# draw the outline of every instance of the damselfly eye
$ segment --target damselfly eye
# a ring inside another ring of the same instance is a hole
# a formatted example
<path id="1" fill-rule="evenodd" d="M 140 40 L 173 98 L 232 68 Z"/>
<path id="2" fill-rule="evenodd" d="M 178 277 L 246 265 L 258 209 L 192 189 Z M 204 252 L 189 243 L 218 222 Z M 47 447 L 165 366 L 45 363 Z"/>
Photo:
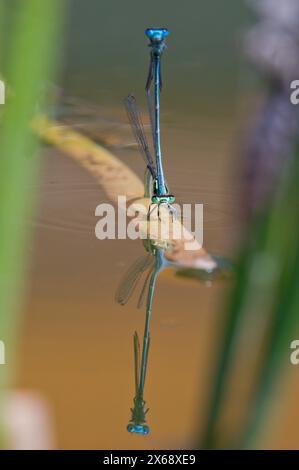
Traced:
<path id="1" fill-rule="evenodd" d="M 134 425 L 132 424 L 128 424 L 127 429 L 128 432 L 133 433 L 134 431 Z"/>
<path id="2" fill-rule="evenodd" d="M 149 434 L 150 430 L 148 426 L 146 425 L 144 426 L 143 427 L 143 434 L 145 435 Z"/>

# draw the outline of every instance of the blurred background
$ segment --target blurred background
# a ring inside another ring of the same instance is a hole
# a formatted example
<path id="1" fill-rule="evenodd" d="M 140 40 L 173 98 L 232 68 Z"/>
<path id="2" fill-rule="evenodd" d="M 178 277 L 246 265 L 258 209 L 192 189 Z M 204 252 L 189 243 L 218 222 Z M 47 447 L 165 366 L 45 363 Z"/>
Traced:
<path id="1" fill-rule="evenodd" d="M 1 106 L 0 273 L 0 339 L 5 342 L 6 364 L 0 366 L 2 394 L 1 409 L 2 447 L 80 449 L 297 448 L 299 437 L 297 397 L 299 382 L 299 369 L 289 363 L 290 344 L 298 332 L 297 314 L 298 228 L 298 190 L 297 109 L 289 103 L 289 79 L 295 80 L 296 63 L 281 60 L 280 45 L 286 44 L 283 32 L 287 23 L 290 54 L 298 29 L 294 19 L 295 2 L 286 1 L 287 8 L 275 15 L 272 7 L 279 8 L 275 0 L 260 1 L 260 8 L 240 0 L 199 2 L 191 0 L 183 7 L 180 1 L 94 0 L 45 1 L 1 1 L 1 77 L 6 85 L 6 104 Z M 134 147 L 121 100 L 131 91 L 146 111 L 145 83 L 150 55 L 143 29 L 150 26 L 163 26 L 171 29 L 162 63 L 163 77 L 161 123 L 166 175 L 170 186 L 180 202 L 204 204 L 204 248 L 217 259 L 228 260 L 233 272 L 228 276 L 178 276 L 168 269 L 160 274 L 154 300 L 150 348 L 145 397 L 149 410 L 147 418 L 151 431 L 148 436 L 130 435 L 126 430 L 134 395 L 133 332 L 142 332 L 146 313 L 136 308 L 136 298 L 123 307 L 114 302 L 116 288 L 130 265 L 145 251 L 140 241 L 95 239 L 95 206 L 108 200 L 102 188 L 85 169 L 54 146 L 39 140 L 29 123 L 43 113 L 106 147 L 142 178 L 144 165 Z M 267 52 L 260 58 L 259 49 Z"/>

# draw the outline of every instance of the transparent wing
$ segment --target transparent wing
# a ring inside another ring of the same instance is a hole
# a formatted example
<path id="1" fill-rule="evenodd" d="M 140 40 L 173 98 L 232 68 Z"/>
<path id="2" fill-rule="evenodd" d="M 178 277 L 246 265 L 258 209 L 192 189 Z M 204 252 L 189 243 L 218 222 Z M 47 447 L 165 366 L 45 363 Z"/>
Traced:
<path id="1" fill-rule="evenodd" d="M 142 307 L 144 302 L 145 294 L 147 290 L 149 280 L 155 268 L 154 263 L 153 265 L 149 270 L 148 275 L 147 273 L 141 292 L 138 301 L 137 308 L 141 308 Z"/>
<path id="2" fill-rule="evenodd" d="M 140 113 L 134 96 L 131 94 L 125 98 L 124 102 L 128 116 L 133 132 L 142 154 L 146 162 L 148 168 L 153 178 L 157 177 L 156 176 L 156 170 L 154 162 L 150 152 L 149 148 L 145 134 L 143 125 Z"/>
<path id="3" fill-rule="evenodd" d="M 151 131 L 152 135 L 152 139 L 155 150 L 156 151 L 155 132 L 155 126 L 153 112 L 153 107 L 151 94 L 150 87 L 147 91 L 147 100 L 148 108 L 150 119 Z"/>
<path id="4" fill-rule="evenodd" d="M 148 254 L 147 256 L 143 256 L 135 261 L 124 276 L 116 292 L 115 297 L 116 302 L 122 305 L 125 305 L 133 293 L 137 285 L 139 280 L 144 272 L 152 265 L 154 264 L 154 259 L 152 255 Z"/>
<path id="5" fill-rule="evenodd" d="M 62 88 L 53 85 L 49 85 L 48 96 L 48 111 L 51 117 L 57 120 L 60 125 L 69 127 L 85 135 L 98 143 L 114 148 L 124 148 L 132 146 L 132 140 L 123 122 L 99 106 L 79 97 L 71 95 Z"/>
<path id="6" fill-rule="evenodd" d="M 153 78 L 154 68 L 153 55 L 151 52 L 149 70 L 147 79 L 146 84 L 147 98 L 148 108 L 150 119 L 151 129 L 153 142 L 155 148 L 155 126 L 154 121 L 153 110 L 151 92 L 151 86 Z"/>
<path id="7" fill-rule="evenodd" d="M 137 396 L 140 382 L 140 369 L 139 371 L 140 363 L 140 345 L 137 332 L 135 330 L 134 338 L 133 336 L 134 346 L 134 355 L 135 375 L 135 392 Z"/>
<path id="8" fill-rule="evenodd" d="M 146 84 L 146 90 L 148 91 L 150 88 L 153 78 L 154 67 L 153 58 L 153 54 L 151 53 L 150 57 L 150 61 L 148 74 Z"/>
<path id="9" fill-rule="evenodd" d="M 163 83 L 162 80 L 162 72 L 161 67 L 161 63 L 160 61 L 159 74 L 159 89 L 161 93 L 162 89 Z"/>

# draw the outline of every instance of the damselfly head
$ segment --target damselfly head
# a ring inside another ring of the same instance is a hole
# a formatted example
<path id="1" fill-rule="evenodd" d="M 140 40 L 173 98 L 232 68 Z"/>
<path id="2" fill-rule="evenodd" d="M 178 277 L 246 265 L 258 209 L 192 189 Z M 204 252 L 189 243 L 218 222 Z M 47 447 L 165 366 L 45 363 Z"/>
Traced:
<path id="1" fill-rule="evenodd" d="M 142 394 L 138 393 L 134 399 L 134 406 L 131 410 L 132 415 L 129 423 L 127 426 L 127 431 L 131 433 L 147 435 L 151 431 L 146 421 L 146 415 L 148 411 L 148 407 L 146 410 L 146 404 L 143 398 Z"/>
<path id="2" fill-rule="evenodd" d="M 145 30 L 146 37 L 147 36 L 150 40 L 151 42 L 156 43 L 162 42 L 162 41 L 168 37 L 169 33 L 168 29 L 164 28 L 149 28 Z"/>
<path id="3" fill-rule="evenodd" d="M 154 194 L 151 199 L 153 204 L 164 204 L 169 205 L 174 204 L 175 200 L 175 196 L 169 194 L 163 195 Z"/>

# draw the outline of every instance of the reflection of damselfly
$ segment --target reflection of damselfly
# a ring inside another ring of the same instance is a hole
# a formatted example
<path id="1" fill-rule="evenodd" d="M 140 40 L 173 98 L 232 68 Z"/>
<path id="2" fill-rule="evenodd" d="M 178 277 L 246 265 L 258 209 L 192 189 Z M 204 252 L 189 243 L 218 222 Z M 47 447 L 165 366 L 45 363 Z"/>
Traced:
<path id="1" fill-rule="evenodd" d="M 153 300 L 157 277 L 162 270 L 169 267 L 174 268 L 178 274 L 210 283 L 215 278 L 222 277 L 228 269 L 227 265 L 223 264 L 223 268 L 212 272 L 204 270 L 187 268 L 166 258 L 165 251 L 153 245 L 153 242 L 147 241 L 145 246 L 149 253 L 137 259 L 124 276 L 116 292 L 116 301 L 122 305 L 126 304 L 143 278 L 143 284 L 140 290 L 137 306 L 141 308 L 147 292 L 145 326 L 143 340 L 142 354 L 140 359 L 140 342 L 136 331 L 134 335 L 134 355 L 135 377 L 135 389 L 134 406 L 131 410 L 131 419 L 127 427 L 128 431 L 132 433 L 145 434 L 149 434 L 149 427 L 146 422 L 146 417 L 147 411 L 144 399 L 144 390 L 150 339 L 150 323 Z M 219 266 L 221 260 L 218 258 Z"/>
<path id="2" fill-rule="evenodd" d="M 145 278 L 138 301 L 138 307 L 141 307 L 147 291 L 146 314 L 145 327 L 144 331 L 143 342 L 142 355 L 140 360 L 140 345 L 137 332 L 134 335 L 134 352 L 135 374 L 135 389 L 134 406 L 131 410 L 131 420 L 126 429 L 131 433 L 144 434 L 149 434 L 149 427 L 146 422 L 146 415 L 147 411 L 144 399 L 144 390 L 148 355 L 150 340 L 150 326 L 151 312 L 156 281 L 160 271 L 170 263 L 166 261 L 162 250 L 157 248 L 151 248 L 151 253 L 138 259 L 130 268 L 124 277 L 116 293 L 116 301 L 123 305 L 128 301 L 138 284 L 143 274 L 145 274 Z"/>
<path id="3" fill-rule="evenodd" d="M 121 305 L 125 305 L 131 297 L 143 275 L 146 273 L 145 279 L 138 300 L 137 305 L 139 309 L 143 305 L 145 294 L 148 290 L 147 305 L 147 310 L 151 308 L 153 298 L 152 297 L 154 292 L 149 288 L 155 286 L 156 279 L 160 271 L 166 267 L 174 264 L 166 259 L 163 250 L 153 246 L 150 242 L 150 250 L 148 254 L 140 257 L 133 263 L 125 274 L 116 292 L 115 297 L 116 301 Z"/>
<path id="4" fill-rule="evenodd" d="M 171 205 L 175 202 L 175 197 L 169 193 L 164 174 L 160 138 L 160 92 L 162 88 L 161 69 L 161 56 L 166 46 L 165 39 L 169 33 L 167 29 L 156 28 L 146 29 L 145 32 L 150 41 L 149 45 L 151 49 L 149 73 L 147 80 L 146 87 L 148 98 L 148 104 L 153 140 L 153 145 L 155 153 L 155 163 L 152 157 L 144 131 L 140 114 L 134 96 L 130 94 L 125 100 L 125 104 L 130 122 L 132 126 L 134 134 L 146 162 L 147 168 L 147 172 L 146 185 L 147 195 L 151 197 L 151 204 L 158 205 L 158 216 L 160 205 L 163 204 L 170 208 L 172 215 L 174 210 Z M 151 92 L 152 82 L 154 89 L 154 113 L 152 103 Z"/>

